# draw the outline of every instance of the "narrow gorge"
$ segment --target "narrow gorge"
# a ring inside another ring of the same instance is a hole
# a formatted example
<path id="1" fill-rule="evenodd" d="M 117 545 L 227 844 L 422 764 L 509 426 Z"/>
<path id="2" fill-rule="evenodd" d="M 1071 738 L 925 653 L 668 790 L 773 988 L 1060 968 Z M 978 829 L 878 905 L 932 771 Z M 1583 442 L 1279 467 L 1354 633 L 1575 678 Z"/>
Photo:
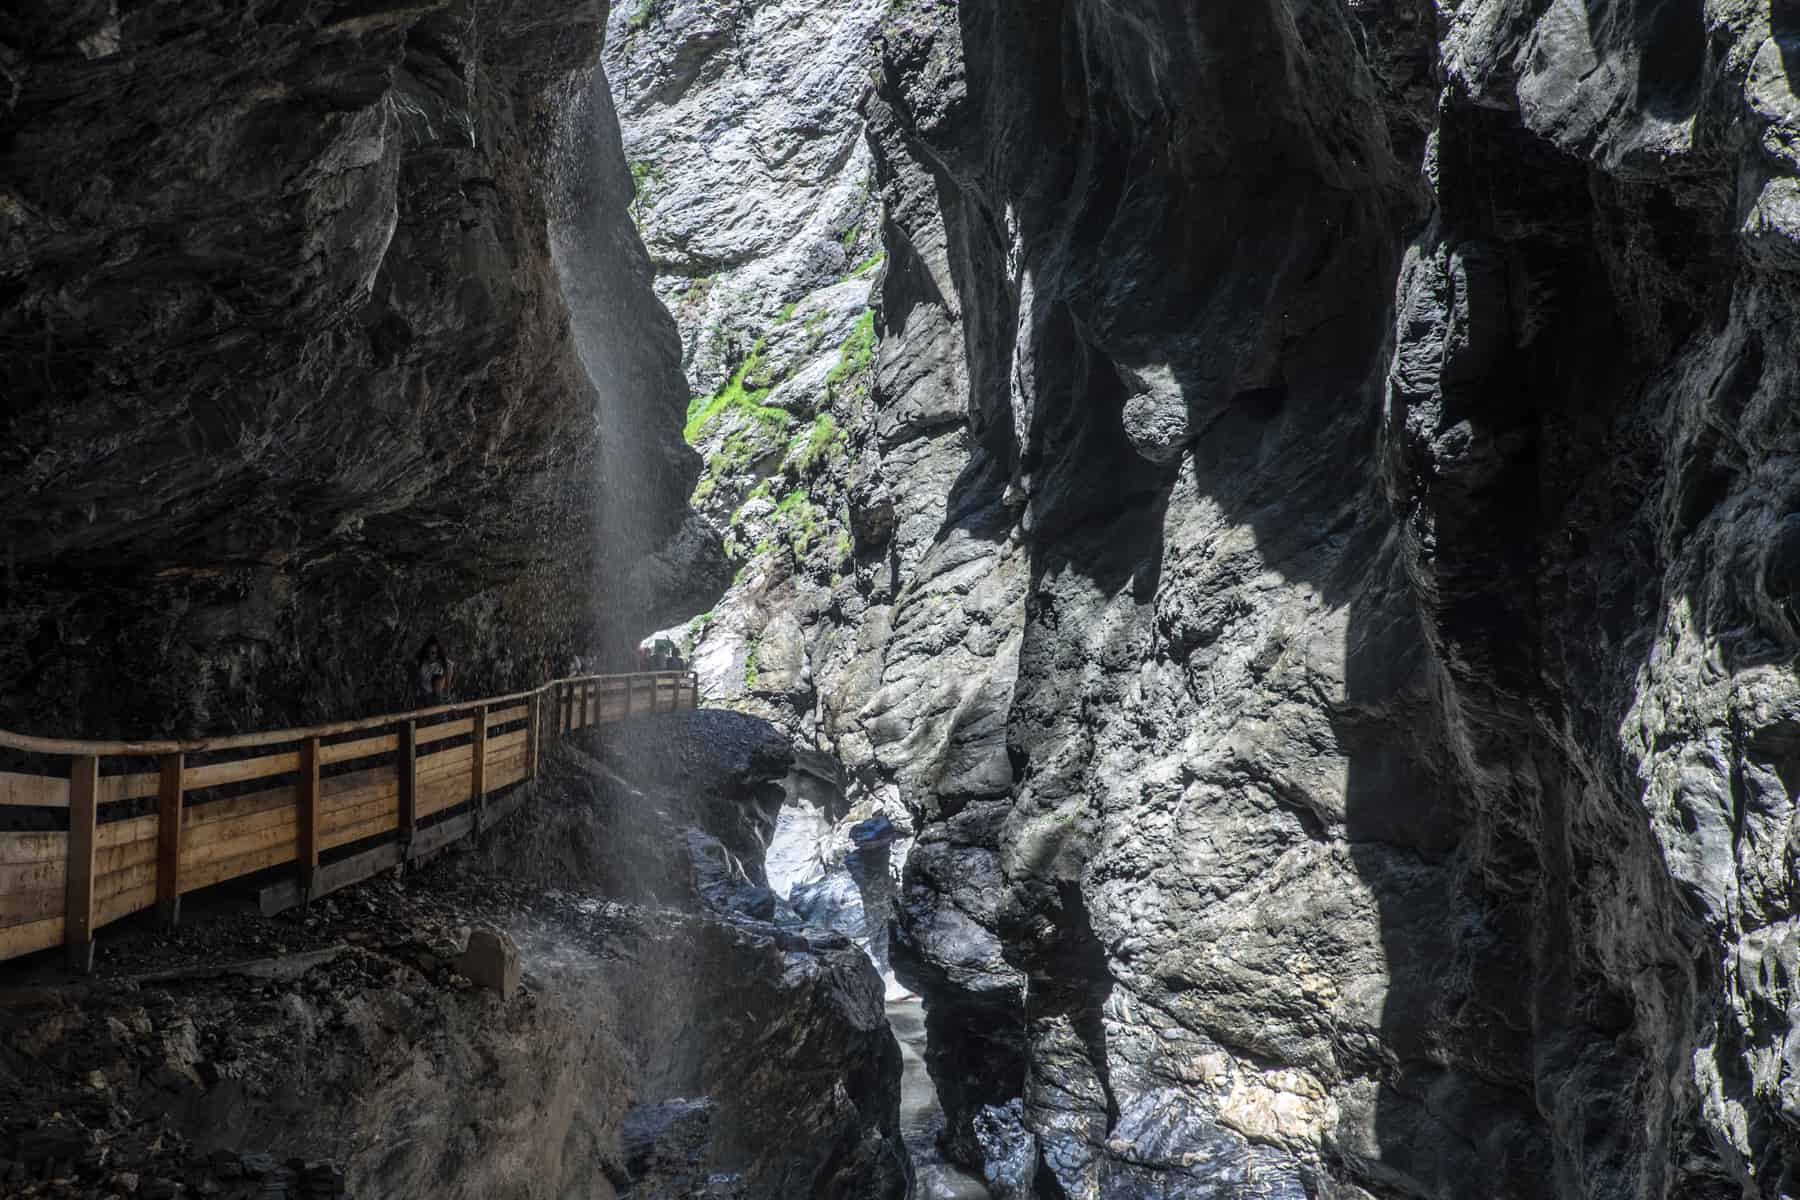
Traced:
<path id="1" fill-rule="evenodd" d="M 0 849 L 0 923 L 43 874 L 3 838 L 77 837 L 79 802 L 25 804 L 36 738 L 215 738 L 420 709 L 414 651 L 435 635 L 454 657 L 456 700 L 550 696 L 558 739 L 535 706 L 519 814 L 483 825 L 484 707 L 472 730 L 475 836 L 440 857 L 265 917 L 228 882 L 195 890 L 175 930 L 143 913 L 100 929 L 92 977 L 45 950 L 0 961 L 0 1194 L 1319 1200 L 1777 1200 L 1800 1182 L 1800 7 L 1778 0 L 806 0 L 72 0 L 0 19 Z M 625 710 L 590 731 L 569 720 L 563 679 L 671 667 L 696 673 L 701 712 Z M 488 930 L 512 943 L 524 983 L 497 992 L 464 974 Z M 99 770 L 155 778 L 152 755 L 117 749 Z"/>

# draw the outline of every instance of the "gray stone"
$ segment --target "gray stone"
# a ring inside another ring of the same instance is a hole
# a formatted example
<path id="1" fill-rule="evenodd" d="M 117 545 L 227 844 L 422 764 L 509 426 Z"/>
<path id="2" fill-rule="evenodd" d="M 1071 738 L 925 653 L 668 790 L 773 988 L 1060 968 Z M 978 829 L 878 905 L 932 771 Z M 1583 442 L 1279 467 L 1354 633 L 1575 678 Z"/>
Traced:
<path id="1" fill-rule="evenodd" d="M 467 947 L 455 962 L 456 970 L 479 986 L 498 994 L 503 1001 L 510 1001 L 518 989 L 522 967 L 518 948 L 508 933 L 494 928 L 479 927 L 471 931 Z"/>

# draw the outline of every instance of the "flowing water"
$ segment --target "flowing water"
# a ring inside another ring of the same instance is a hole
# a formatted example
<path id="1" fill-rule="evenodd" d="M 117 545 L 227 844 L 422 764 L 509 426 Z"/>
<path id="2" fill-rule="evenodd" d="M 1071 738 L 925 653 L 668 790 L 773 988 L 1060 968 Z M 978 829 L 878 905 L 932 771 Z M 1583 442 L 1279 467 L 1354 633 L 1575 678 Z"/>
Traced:
<path id="1" fill-rule="evenodd" d="M 923 1058 L 926 1041 L 923 1008 L 918 998 L 909 996 L 887 1002 L 888 1021 L 900 1045 L 903 1062 L 900 1116 L 902 1135 L 915 1169 L 914 1200 L 987 1200 L 990 1194 L 980 1179 L 945 1161 L 938 1148 L 938 1136 L 944 1125 L 944 1115 Z"/>

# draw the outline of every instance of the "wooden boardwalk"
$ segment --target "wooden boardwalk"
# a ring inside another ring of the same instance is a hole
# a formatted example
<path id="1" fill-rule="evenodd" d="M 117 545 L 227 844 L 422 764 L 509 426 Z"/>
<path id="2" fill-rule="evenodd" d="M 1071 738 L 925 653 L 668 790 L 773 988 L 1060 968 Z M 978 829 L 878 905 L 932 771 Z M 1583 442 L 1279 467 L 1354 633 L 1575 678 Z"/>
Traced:
<path id="1" fill-rule="evenodd" d="M 525 693 L 304 729 L 186 741 L 61 741 L 0 732 L 0 746 L 44 762 L 45 774 L 0 771 L 0 808 L 18 810 L 6 824 L 43 826 L 30 831 L 0 832 L 0 961 L 63 944 L 76 969 L 90 969 L 96 929 L 151 906 L 173 924 L 185 893 L 246 876 L 263 875 L 263 911 L 278 911 L 436 851 L 510 813 L 524 797 L 513 785 L 535 776 L 544 739 L 603 722 L 697 707 L 697 679 L 688 672 L 566 678 Z"/>

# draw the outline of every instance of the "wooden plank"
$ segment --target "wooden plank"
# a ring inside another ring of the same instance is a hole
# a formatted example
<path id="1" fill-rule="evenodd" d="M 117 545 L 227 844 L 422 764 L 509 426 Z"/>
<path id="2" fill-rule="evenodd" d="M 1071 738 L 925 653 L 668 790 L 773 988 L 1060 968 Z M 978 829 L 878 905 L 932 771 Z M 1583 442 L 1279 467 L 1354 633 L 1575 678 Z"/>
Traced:
<path id="1" fill-rule="evenodd" d="M 309 739 L 302 749 L 302 763 L 298 787 L 298 800 L 296 818 L 296 857 L 299 883 L 304 893 L 310 896 L 319 860 L 321 831 L 320 826 L 320 778 L 321 756 L 320 740 L 316 737 Z"/>
<path id="2" fill-rule="evenodd" d="M 182 811 L 185 782 L 185 755 L 177 753 L 162 756 L 159 775 L 157 875 L 156 900 L 160 918 L 168 925 L 175 925 L 179 919 L 180 895 L 180 853 L 183 822 Z"/>
<path id="3" fill-rule="evenodd" d="M 256 834 L 262 834 L 274 830 L 286 830 L 291 832 L 297 827 L 297 810 L 294 806 L 284 805 L 225 821 L 212 823 L 188 829 L 183 839 L 183 862 L 195 861 L 195 855 L 205 858 L 216 857 L 215 847 Z"/>
<path id="4" fill-rule="evenodd" d="M 377 818 L 386 819 L 388 828 L 396 828 L 397 819 L 392 795 L 385 796 L 371 796 L 361 803 L 337 809 L 325 815 L 322 824 L 322 832 L 327 834 Z"/>
<path id="5" fill-rule="evenodd" d="M 91 755 L 74 756 L 70 763 L 70 831 L 68 837 L 68 869 L 65 884 L 64 941 L 70 968 L 85 973 L 91 970 L 93 945 L 95 844 L 97 819 L 98 757 Z"/>
<path id="6" fill-rule="evenodd" d="M 147 839 L 96 850 L 96 875 L 100 876 L 136 867 L 154 865 L 157 854 L 157 842 L 154 834 Z"/>
<path id="7" fill-rule="evenodd" d="M 60 832 L 9 833 L 0 834 L 0 864 L 34 863 L 50 860 L 66 861 L 68 850 L 68 834 Z"/>
<path id="8" fill-rule="evenodd" d="M 241 828 L 235 823 L 219 827 L 223 835 L 206 843 L 184 845 L 181 868 L 184 877 L 192 870 L 242 855 L 284 846 L 290 860 L 295 849 L 297 823 L 294 812 L 290 811 L 242 819 L 244 824 L 254 823 L 254 828 Z"/>
<path id="9" fill-rule="evenodd" d="M 489 739 L 488 744 L 488 752 L 490 757 L 511 752 L 522 749 L 528 749 L 528 739 L 524 730 L 520 730 Z"/>
<path id="10" fill-rule="evenodd" d="M 296 788 L 292 785 L 283 785 L 231 798 L 195 803 L 191 797 L 184 803 L 183 826 L 191 832 L 209 824 L 232 820 L 293 806 L 296 801 Z"/>
<path id="11" fill-rule="evenodd" d="M 528 707 L 526 727 L 528 746 L 528 756 L 531 775 L 535 777 L 538 764 L 541 723 L 541 704 L 535 699 Z"/>
<path id="12" fill-rule="evenodd" d="M 395 811 L 399 787 L 399 782 L 390 766 L 381 769 L 382 778 L 359 779 L 353 787 L 333 788 L 330 780 L 324 781 L 322 802 L 323 811 L 328 814 L 339 809 L 360 805 L 376 799 L 386 799 L 390 811 Z"/>
<path id="13" fill-rule="evenodd" d="M 331 785 L 336 781 L 326 780 L 322 789 L 322 808 L 327 815 L 344 808 L 358 806 L 377 799 L 386 799 L 389 803 L 389 811 L 394 811 L 399 784 L 390 766 L 366 773 L 359 773 L 352 786 L 335 788 Z"/>
<path id="14" fill-rule="evenodd" d="M 209 863 L 191 870 L 184 867 L 182 886 L 185 893 L 292 861 L 294 848 L 291 839 L 271 848 Z"/>
<path id="15" fill-rule="evenodd" d="M 189 790 L 212 787 L 264 778 L 274 775 L 296 772 L 300 766 L 300 751 L 272 754 L 231 762 L 217 763 L 188 768 L 186 785 Z"/>
<path id="16" fill-rule="evenodd" d="M 62 944 L 65 938 L 65 920 L 60 914 L 55 917 L 33 923 L 0 930 L 0 959 L 9 959 Z"/>
<path id="17" fill-rule="evenodd" d="M 9 927 L 37 922 L 53 916 L 59 917 L 63 914 L 66 901 L 66 888 L 41 887 L 0 894 L 0 927 Z"/>
<path id="18" fill-rule="evenodd" d="M 414 860 L 421 860 L 454 841 L 468 835 L 474 828 L 474 814 L 463 814 L 437 823 L 421 831 L 412 846 L 411 855 Z"/>
<path id="19" fill-rule="evenodd" d="M 69 781 L 66 777 L 44 776 L 6 772 L 0 772 L 0 807 L 32 807 L 67 808 L 69 803 Z"/>
<path id="20" fill-rule="evenodd" d="M 416 723 L 409 721 L 402 727 L 397 752 L 397 767 L 399 783 L 397 794 L 397 828 L 403 842 L 409 842 L 415 831 L 417 822 L 416 803 L 418 786 L 417 731 Z"/>
<path id="21" fill-rule="evenodd" d="M 102 824 L 96 828 L 95 843 L 97 848 L 109 848 L 151 839 L 157 837 L 157 817 L 152 814 L 142 817 Z"/>
<path id="22" fill-rule="evenodd" d="M 326 832 L 322 837 L 322 848 L 333 849 L 371 837 L 393 833 L 396 828 L 396 816 L 391 810 L 356 822 L 346 824 Z"/>
<path id="23" fill-rule="evenodd" d="M 138 773 L 100 777 L 98 803 L 107 804 L 133 799 L 157 797 L 161 777 L 156 773 Z"/>
<path id="24" fill-rule="evenodd" d="M 418 796 L 417 815 L 420 819 L 467 802 L 469 798 L 469 785 L 465 777 L 447 777 L 421 784 Z"/>
<path id="25" fill-rule="evenodd" d="M 97 877 L 95 890 L 96 904 L 125 892 L 149 888 L 150 899 L 154 899 L 155 863 L 150 861 L 121 870 L 105 873 Z"/>
<path id="26" fill-rule="evenodd" d="M 466 745 L 420 757 L 417 761 L 417 773 L 420 780 L 440 778 L 451 775 L 467 775 L 473 756 L 472 747 Z"/>
<path id="27" fill-rule="evenodd" d="M 527 719 L 531 711 L 531 704 L 521 704 L 493 712 L 488 718 L 488 725 L 490 729 Z"/>
<path id="28" fill-rule="evenodd" d="M 376 847 L 331 864 L 321 866 L 315 878 L 315 898 L 374 876 L 382 871 L 391 869 L 400 862 L 400 850 L 396 844 Z M 286 880 L 265 886 L 260 893 L 260 907 L 266 917 L 293 907 L 303 900 L 294 881 Z"/>
<path id="29" fill-rule="evenodd" d="M 295 744 L 310 736 L 331 737 L 391 726 L 407 720 L 414 721 L 468 711 L 472 704 L 466 702 L 295 729 L 187 740 L 109 741 L 41 738 L 0 730 L 0 746 L 30 754 L 59 756 L 159 756 L 169 753 L 212 753 Z M 492 705 L 523 700 L 533 693 L 522 692 L 487 698 L 482 702 Z"/>
<path id="30" fill-rule="evenodd" d="M 393 762 L 327 778 L 322 781 L 321 794 L 328 810 L 338 797 L 379 789 L 387 791 L 390 795 L 398 790 L 398 777 Z"/>
<path id="31" fill-rule="evenodd" d="M 35 891 L 42 888 L 56 889 L 59 895 L 66 884 L 66 855 L 58 859 L 18 864 L 0 865 L 0 895 Z"/>
<path id="32" fill-rule="evenodd" d="M 462 719 L 441 724 L 419 727 L 416 736 L 417 744 L 421 746 L 467 734 L 472 731 L 472 719 Z"/>
<path id="33" fill-rule="evenodd" d="M 328 765 L 359 758 L 392 753 L 398 748 L 398 734 L 386 734 L 333 745 L 323 746 L 321 752 L 321 764 Z"/>
<path id="34" fill-rule="evenodd" d="M 97 928 L 119 918 L 150 907 L 156 902 L 156 883 L 153 879 L 97 900 L 95 923 Z"/>
<path id="35" fill-rule="evenodd" d="M 469 798 L 479 809 L 487 789 L 486 766 L 489 752 L 488 739 L 488 710 L 484 707 L 476 710 L 472 720 L 471 764 Z"/>

